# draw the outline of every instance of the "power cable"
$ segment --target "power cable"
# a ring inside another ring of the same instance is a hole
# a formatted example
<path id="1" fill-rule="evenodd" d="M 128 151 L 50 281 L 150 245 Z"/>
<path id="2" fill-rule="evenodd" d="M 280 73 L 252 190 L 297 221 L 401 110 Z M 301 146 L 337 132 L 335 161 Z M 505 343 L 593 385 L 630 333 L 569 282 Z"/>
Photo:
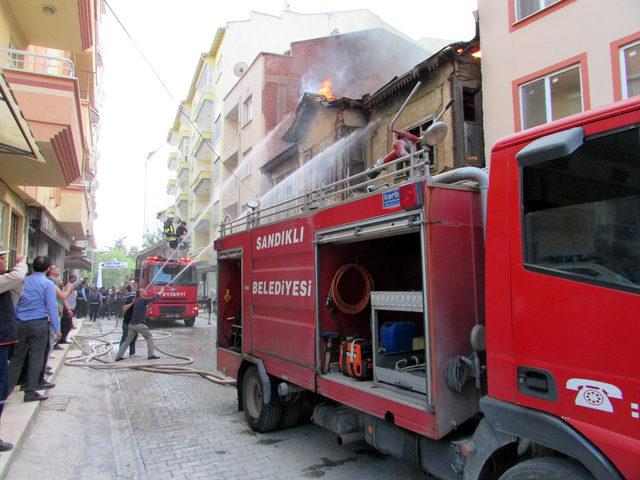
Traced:
<path id="1" fill-rule="evenodd" d="M 178 104 L 180 115 L 186 119 L 200 138 L 207 146 L 211 151 L 215 157 L 215 162 L 220 162 L 231 174 L 234 177 L 249 190 L 254 194 L 259 195 L 256 191 L 248 185 L 229 167 L 223 162 L 220 156 L 215 151 L 213 147 L 208 140 L 203 135 L 197 126 L 184 111 L 182 103 L 175 98 L 150 61 L 136 42 L 125 26 L 119 18 L 107 0 L 103 1 L 116 20 L 119 25 L 127 36 L 161 85 L 173 102 Z"/>
<path id="2" fill-rule="evenodd" d="M 220 162 L 225 169 L 242 185 L 258 197 L 259 193 L 246 183 L 228 166 L 223 162 L 219 154 L 217 154 L 208 139 L 204 138 L 203 134 L 198 127 L 184 110 L 182 103 L 177 100 L 172 94 L 167 85 L 163 80 L 158 72 L 139 46 L 107 0 L 103 1 L 125 34 L 143 59 L 172 101 L 178 104 L 180 115 L 186 119 L 201 140 L 209 149 L 215 157 L 213 165 Z M 192 228 L 184 238 L 183 237 L 177 248 L 171 254 L 164 264 L 165 267 L 180 248 L 184 242 L 192 236 Z M 196 224 L 213 205 L 213 201 L 199 214 Z"/>

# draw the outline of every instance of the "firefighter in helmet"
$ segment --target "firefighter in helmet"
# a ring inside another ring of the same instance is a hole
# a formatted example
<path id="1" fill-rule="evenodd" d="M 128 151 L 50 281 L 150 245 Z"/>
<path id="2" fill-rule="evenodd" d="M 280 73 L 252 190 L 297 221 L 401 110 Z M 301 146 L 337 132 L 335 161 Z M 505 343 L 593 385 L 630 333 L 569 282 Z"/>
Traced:
<path id="1" fill-rule="evenodd" d="M 171 249 L 176 249 L 178 245 L 178 241 L 175 232 L 174 226 L 173 224 L 174 220 L 174 216 L 171 214 L 169 214 L 163 225 L 163 232 L 169 245 Z"/>

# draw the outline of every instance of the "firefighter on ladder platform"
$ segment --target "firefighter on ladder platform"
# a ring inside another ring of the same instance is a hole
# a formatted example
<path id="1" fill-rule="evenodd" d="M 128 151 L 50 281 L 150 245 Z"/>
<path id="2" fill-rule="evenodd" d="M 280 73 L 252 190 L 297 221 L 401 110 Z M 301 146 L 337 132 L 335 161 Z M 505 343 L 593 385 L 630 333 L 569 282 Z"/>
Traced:
<path id="1" fill-rule="evenodd" d="M 173 223 L 174 222 L 174 218 L 172 214 L 170 214 L 164 223 L 163 228 L 163 233 L 168 244 L 171 249 L 176 249 L 178 245 L 178 240 L 175 231 Z"/>

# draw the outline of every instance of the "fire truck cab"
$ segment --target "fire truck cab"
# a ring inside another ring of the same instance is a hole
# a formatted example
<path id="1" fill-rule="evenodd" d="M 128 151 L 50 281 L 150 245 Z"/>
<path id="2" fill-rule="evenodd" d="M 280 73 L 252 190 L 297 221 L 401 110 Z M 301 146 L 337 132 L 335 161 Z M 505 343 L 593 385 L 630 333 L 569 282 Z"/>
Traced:
<path id="1" fill-rule="evenodd" d="M 464 168 L 432 176 L 417 152 L 385 165 L 401 167 L 376 179 L 379 188 L 364 194 L 356 175 L 296 199 L 299 215 L 275 221 L 275 213 L 255 211 L 225 226 L 216 246 L 219 264 L 217 366 L 222 372 L 237 378 L 238 403 L 252 429 L 262 432 L 291 426 L 312 415 L 313 422 L 334 432 L 341 444 L 362 439 L 382 452 L 417 463 L 425 471 L 443 479 L 640 479 L 640 374 L 636 368 L 636 340 L 640 335 L 637 313 L 640 304 L 640 102 L 638 98 L 561 120 L 501 140 L 492 151 L 490 178 L 480 169 Z"/>
<path id="2" fill-rule="evenodd" d="M 144 288 L 147 295 L 154 295 L 163 287 L 167 287 L 159 300 L 147 306 L 147 318 L 151 320 L 166 320 L 183 319 L 186 326 L 192 327 L 198 314 L 197 291 L 197 279 L 195 268 L 190 266 L 191 260 L 187 258 L 172 259 L 168 260 L 159 255 L 148 255 L 149 252 L 143 252 L 137 261 L 136 278 L 139 288 Z"/>

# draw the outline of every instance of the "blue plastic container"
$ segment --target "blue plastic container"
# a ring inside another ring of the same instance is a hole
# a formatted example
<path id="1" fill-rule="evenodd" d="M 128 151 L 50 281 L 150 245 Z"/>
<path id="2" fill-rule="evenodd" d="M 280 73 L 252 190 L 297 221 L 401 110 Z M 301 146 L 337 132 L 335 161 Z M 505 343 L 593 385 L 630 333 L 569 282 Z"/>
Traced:
<path id="1" fill-rule="evenodd" d="M 380 344 L 386 353 L 390 353 L 408 351 L 412 350 L 413 346 L 412 343 L 413 339 L 416 335 L 416 326 L 414 322 L 408 321 L 397 321 L 395 322 L 385 322 L 380 329 Z"/>

